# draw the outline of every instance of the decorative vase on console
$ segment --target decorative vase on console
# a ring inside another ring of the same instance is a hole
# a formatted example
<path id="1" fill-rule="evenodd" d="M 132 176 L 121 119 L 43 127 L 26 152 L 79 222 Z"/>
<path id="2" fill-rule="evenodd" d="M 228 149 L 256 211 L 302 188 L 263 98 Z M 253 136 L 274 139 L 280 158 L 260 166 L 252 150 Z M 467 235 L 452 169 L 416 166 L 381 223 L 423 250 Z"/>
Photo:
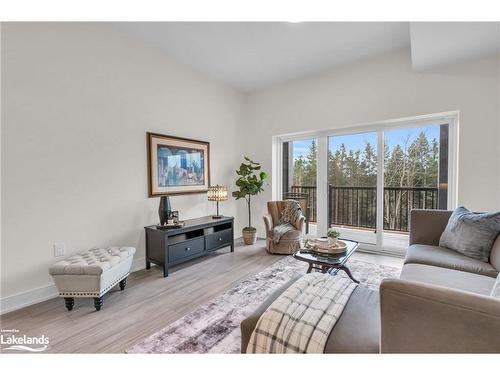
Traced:
<path id="1" fill-rule="evenodd" d="M 170 202 L 169 196 L 162 196 L 160 199 L 160 203 L 158 211 L 160 222 L 162 226 L 166 224 L 170 218 L 172 210 Z"/>

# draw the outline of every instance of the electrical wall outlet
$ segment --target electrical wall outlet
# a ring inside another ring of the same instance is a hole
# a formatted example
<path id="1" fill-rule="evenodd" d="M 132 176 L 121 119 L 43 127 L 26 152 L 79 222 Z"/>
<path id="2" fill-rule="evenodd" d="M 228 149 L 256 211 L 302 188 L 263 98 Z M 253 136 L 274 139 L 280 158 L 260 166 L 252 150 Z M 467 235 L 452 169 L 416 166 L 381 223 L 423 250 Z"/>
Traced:
<path id="1" fill-rule="evenodd" d="M 53 244 L 54 253 L 54 257 L 61 257 L 65 255 L 65 244 L 62 242 L 57 242 Z"/>

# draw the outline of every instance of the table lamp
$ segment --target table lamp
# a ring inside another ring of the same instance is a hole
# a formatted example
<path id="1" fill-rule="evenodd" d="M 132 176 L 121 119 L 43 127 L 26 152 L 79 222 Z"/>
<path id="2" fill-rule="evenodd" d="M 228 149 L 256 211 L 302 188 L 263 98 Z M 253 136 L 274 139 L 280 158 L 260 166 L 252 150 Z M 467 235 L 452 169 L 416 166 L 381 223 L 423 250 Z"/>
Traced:
<path id="1" fill-rule="evenodd" d="M 215 186 L 210 186 L 208 190 L 207 195 L 209 201 L 216 201 L 217 207 L 217 214 L 211 217 L 216 219 L 218 218 L 222 218 L 223 216 L 219 214 L 219 201 L 224 201 L 228 199 L 228 192 L 226 187 L 217 185 Z"/>

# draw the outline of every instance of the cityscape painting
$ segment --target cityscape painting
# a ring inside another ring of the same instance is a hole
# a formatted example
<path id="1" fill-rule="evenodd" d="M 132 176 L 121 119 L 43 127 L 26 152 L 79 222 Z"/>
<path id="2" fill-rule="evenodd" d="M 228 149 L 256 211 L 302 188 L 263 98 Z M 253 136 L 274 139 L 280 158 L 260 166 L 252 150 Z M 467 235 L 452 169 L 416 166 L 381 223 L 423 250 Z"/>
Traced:
<path id="1" fill-rule="evenodd" d="M 155 196 L 177 194 L 202 193 L 208 191 L 209 181 L 209 143 L 200 141 L 151 133 L 148 134 L 149 196 Z"/>

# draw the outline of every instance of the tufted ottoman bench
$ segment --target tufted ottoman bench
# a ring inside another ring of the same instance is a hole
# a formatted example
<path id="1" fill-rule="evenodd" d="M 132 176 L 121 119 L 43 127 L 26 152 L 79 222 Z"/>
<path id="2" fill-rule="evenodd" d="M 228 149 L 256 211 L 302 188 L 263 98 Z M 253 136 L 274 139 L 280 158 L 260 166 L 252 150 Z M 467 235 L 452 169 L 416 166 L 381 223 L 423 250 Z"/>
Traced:
<path id="1" fill-rule="evenodd" d="M 99 248 L 87 250 L 56 263 L 49 268 L 49 272 L 54 280 L 60 296 L 64 297 L 66 308 L 71 311 L 74 305 L 74 298 L 86 298 L 90 297 L 94 298 L 94 306 L 98 312 L 101 308 L 103 303 L 102 296 L 119 282 L 121 290 L 124 290 L 126 285 L 126 279 L 129 274 L 134 254 L 136 250 L 132 247 L 111 247 L 103 249 Z"/>

